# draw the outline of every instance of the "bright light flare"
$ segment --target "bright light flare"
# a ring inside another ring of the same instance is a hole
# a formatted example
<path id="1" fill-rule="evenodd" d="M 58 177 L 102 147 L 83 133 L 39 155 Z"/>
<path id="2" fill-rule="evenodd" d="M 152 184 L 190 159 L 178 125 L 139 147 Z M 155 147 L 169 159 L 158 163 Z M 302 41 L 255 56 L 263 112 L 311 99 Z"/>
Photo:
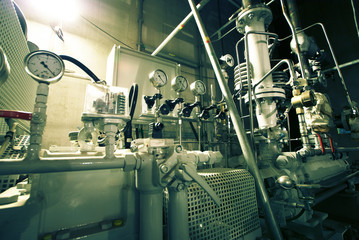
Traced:
<path id="1" fill-rule="evenodd" d="M 78 0 L 32 0 L 32 4 L 34 8 L 35 12 L 36 11 L 43 16 L 51 20 L 55 21 L 59 21 L 59 20 L 68 22 L 73 21 L 79 16 L 79 11 Z"/>

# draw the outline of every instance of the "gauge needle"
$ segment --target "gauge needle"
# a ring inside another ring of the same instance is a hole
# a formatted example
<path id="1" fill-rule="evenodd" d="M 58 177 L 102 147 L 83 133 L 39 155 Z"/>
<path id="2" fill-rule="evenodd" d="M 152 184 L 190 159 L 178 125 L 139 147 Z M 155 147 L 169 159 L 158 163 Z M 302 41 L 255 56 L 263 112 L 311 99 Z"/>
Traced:
<path id="1" fill-rule="evenodd" d="M 54 72 L 52 72 L 44 61 L 41 61 L 40 64 L 42 64 L 44 67 L 45 68 L 49 70 L 52 74 L 54 76 L 55 76 Z"/>
<path id="2" fill-rule="evenodd" d="M 163 82 L 162 83 L 164 82 L 162 79 L 160 74 L 158 74 L 159 79 Z"/>

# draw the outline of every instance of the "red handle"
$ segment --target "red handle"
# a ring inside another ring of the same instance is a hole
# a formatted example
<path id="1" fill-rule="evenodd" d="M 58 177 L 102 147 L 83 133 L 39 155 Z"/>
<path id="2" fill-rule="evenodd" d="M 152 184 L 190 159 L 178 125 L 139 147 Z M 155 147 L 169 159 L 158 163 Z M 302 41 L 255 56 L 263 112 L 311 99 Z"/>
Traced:
<path id="1" fill-rule="evenodd" d="M 26 120 L 31 120 L 32 116 L 32 113 L 28 112 L 16 111 L 4 110 L 0 110 L 0 117 L 11 118 L 16 118 Z"/>

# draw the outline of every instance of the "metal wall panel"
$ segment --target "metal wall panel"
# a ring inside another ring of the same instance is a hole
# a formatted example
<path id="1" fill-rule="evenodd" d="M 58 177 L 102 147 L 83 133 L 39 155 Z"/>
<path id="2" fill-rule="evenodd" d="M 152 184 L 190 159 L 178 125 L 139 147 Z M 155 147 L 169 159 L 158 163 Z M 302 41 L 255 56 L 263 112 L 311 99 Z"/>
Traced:
<path id="1" fill-rule="evenodd" d="M 10 74 L 7 80 L 0 88 L 0 109 L 24 111 L 28 111 L 32 112 L 34 106 L 37 83 L 27 75 L 24 69 L 24 58 L 29 52 L 24 34 L 23 34 L 13 5 L 11 0 L 0 0 L 0 44 L 6 54 L 10 67 Z M 25 121 L 20 121 L 22 126 L 29 129 L 29 122 Z"/>

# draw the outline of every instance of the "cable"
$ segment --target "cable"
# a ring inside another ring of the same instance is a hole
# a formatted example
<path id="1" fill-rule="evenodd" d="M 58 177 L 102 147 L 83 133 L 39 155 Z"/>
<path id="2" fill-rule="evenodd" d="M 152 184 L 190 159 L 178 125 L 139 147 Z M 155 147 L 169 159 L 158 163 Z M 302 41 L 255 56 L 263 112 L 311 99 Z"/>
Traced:
<path id="1" fill-rule="evenodd" d="M 97 83 L 103 82 L 92 72 L 92 71 L 79 61 L 74 58 L 71 57 L 66 55 L 59 55 L 63 60 L 67 60 L 67 61 L 71 62 L 80 68 L 86 73 Z"/>
<path id="2" fill-rule="evenodd" d="M 127 140 L 130 139 L 132 140 L 132 121 L 136 106 L 137 102 L 138 94 L 138 84 L 134 83 L 131 87 L 129 93 L 129 105 L 130 111 L 129 113 L 130 119 L 126 124 L 125 128 L 123 129 L 125 140 L 125 148 L 129 149 L 131 144 L 132 143 Z M 136 132 L 136 138 L 137 136 L 137 130 Z"/>
<path id="3" fill-rule="evenodd" d="M 81 17 L 93 26 L 113 39 L 116 41 L 117 41 L 122 44 L 131 49 L 135 49 L 130 46 L 121 41 L 112 35 L 101 28 L 94 23 L 83 16 L 81 16 Z"/>
<path id="4" fill-rule="evenodd" d="M 359 39 L 359 29 L 357 19 L 355 8 L 353 0 L 351 0 L 351 4 L 353 12 L 354 21 L 356 29 L 358 36 Z"/>

